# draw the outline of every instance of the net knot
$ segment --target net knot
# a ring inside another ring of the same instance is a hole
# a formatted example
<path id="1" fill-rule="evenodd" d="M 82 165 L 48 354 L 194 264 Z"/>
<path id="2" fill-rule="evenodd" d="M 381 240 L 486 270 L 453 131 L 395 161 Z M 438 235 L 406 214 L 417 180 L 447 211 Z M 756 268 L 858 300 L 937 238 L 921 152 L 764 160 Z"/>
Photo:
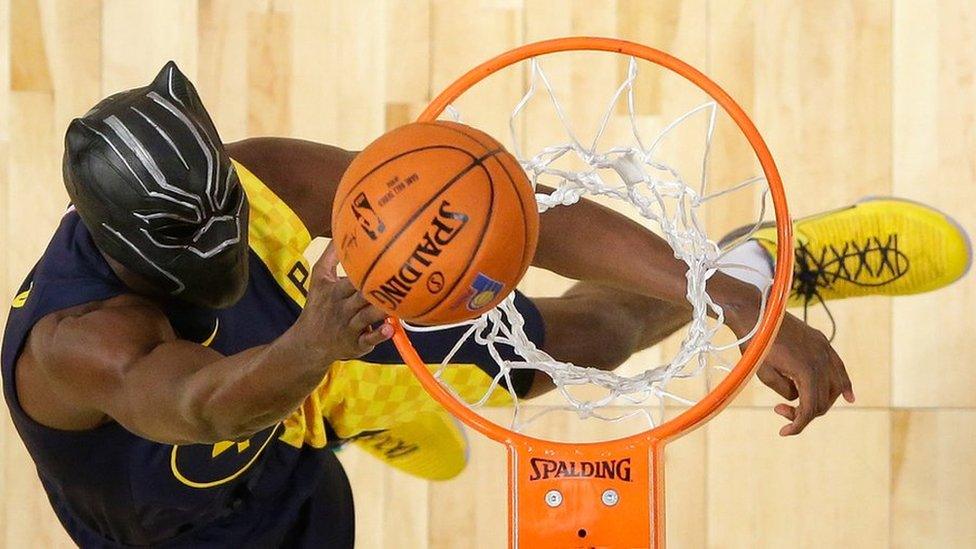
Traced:
<path id="1" fill-rule="evenodd" d="M 539 212 L 542 213 L 558 205 L 570 206 L 577 203 L 585 192 L 582 188 L 567 186 L 569 185 L 561 185 L 550 194 L 540 193 L 536 194 Z"/>

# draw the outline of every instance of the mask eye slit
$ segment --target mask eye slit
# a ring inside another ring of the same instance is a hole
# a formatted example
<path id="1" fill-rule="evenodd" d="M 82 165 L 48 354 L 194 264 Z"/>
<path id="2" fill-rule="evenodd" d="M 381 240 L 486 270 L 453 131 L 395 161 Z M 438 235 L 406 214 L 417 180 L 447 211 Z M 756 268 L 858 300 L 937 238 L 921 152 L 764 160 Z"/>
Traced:
<path id="1" fill-rule="evenodd" d="M 199 229 L 198 225 L 189 223 L 173 222 L 169 222 L 153 228 L 152 232 L 164 238 L 176 241 L 184 241 L 194 236 Z"/>

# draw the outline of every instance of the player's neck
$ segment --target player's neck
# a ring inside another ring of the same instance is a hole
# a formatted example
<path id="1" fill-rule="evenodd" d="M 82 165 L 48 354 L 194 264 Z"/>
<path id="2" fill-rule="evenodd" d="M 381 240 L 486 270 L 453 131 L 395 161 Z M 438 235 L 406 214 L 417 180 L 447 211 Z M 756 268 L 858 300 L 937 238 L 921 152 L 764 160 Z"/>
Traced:
<path id="1" fill-rule="evenodd" d="M 167 294 L 138 274 L 123 265 L 100 250 L 102 256 L 115 274 L 133 293 L 154 299 L 165 299 Z"/>

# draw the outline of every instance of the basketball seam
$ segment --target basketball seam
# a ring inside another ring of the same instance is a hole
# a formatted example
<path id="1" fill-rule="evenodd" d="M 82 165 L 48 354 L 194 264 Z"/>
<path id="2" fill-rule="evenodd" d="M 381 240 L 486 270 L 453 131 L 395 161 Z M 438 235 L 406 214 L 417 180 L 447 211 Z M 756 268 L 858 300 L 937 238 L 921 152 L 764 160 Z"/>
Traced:
<path id="1" fill-rule="evenodd" d="M 477 241 L 479 246 L 470 257 L 459 275 L 455 279 L 452 285 L 442 295 L 441 299 L 426 309 L 414 316 L 423 316 L 442 305 L 447 298 L 455 289 L 461 281 L 465 278 L 482 249 L 481 245 L 484 241 L 484 237 L 491 223 L 495 208 L 495 186 L 490 171 L 485 169 L 489 185 L 490 193 L 486 218 L 479 232 Z M 483 161 L 495 157 L 499 152 L 503 152 L 499 149 L 490 153 L 490 156 L 483 157 L 478 163 L 481 167 L 486 168 Z"/>
<path id="2" fill-rule="evenodd" d="M 521 250 L 520 264 L 525 266 L 526 254 L 526 245 L 529 238 L 529 229 L 527 219 L 526 207 L 518 188 L 518 184 L 514 180 L 510 172 L 504 164 L 498 159 L 497 155 L 492 157 L 502 168 L 506 175 L 519 202 L 520 208 L 522 212 L 523 230 L 523 243 Z M 527 268 L 519 274 L 521 278 Z"/>
<path id="3" fill-rule="evenodd" d="M 529 237 L 529 229 L 526 217 L 526 208 L 519 189 L 510 172 L 504 164 L 497 158 L 497 154 L 491 156 L 499 165 L 506 174 L 519 202 L 522 213 L 524 239 L 520 259 L 520 264 L 524 265 L 526 252 L 525 245 Z M 488 146 L 486 145 L 474 135 L 466 133 L 450 125 L 433 123 L 423 123 L 430 125 L 437 125 L 440 127 L 446 128 L 465 136 L 476 142 L 488 151 Z M 472 127 L 473 130 L 480 131 Z M 524 275 L 523 271 L 520 275 Z"/>
<path id="4" fill-rule="evenodd" d="M 484 168 L 483 164 L 485 159 L 489 158 L 503 149 L 498 149 L 480 157 L 473 157 L 474 161 L 463 170 L 441 186 L 437 193 L 421 206 L 403 223 L 398 231 L 384 244 L 383 249 L 379 252 L 365 272 L 361 280 L 361 285 L 365 288 L 370 277 L 377 264 L 389 249 L 393 245 L 421 214 L 425 210 L 445 192 L 450 187 L 476 167 Z M 452 291 L 456 285 L 456 281 L 455 283 L 449 291 Z M 490 174 L 488 180 L 491 181 Z"/>
<path id="5" fill-rule="evenodd" d="M 432 126 L 449 130 L 453 132 L 461 135 L 469 139 L 479 145 L 487 152 L 494 150 L 494 147 L 486 145 L 474 136 L 465 132 L 449 124 L 461 124 L 457 122 L 447 121 L 437 121 L 433 122 L 418 122 L 417 124 L 428 126 Z M 472 127 L 470 128 L 476 131 L 481 131 Z"/>
<path id="6" fill-rule="evenodd" d="M 422 124 L 426 126 L 434 126 L 448 130 L 465 137 L 478 144 L 487 152 L 494 150 L 494 146 L 489 146 L 482 143 L 480 139 L 470 134 L 466 133 L 450 124 L 460 124 L 460 122 L 453 122 L 449 120 L 439 120 L 435 122 L 418 122 L 418 124 Z M 475 131 L 482 131 L 471 126 L 466 126 Z M 491 139 L 500 145 L 496 139 L 492 137 Z"/>
<path id="7" fill-rule="evenodd" d="M 525 246 L 528 236 L 528 230 L 524 207 L 517 188 L 516 189 L 509 172 L 495 154 L 490 157 L 496 161 L 499 165 L 512 186 L 522 208 L 523 228 L 523 240 L 520 253 L 520 266 L 524 264 L 526 252 Z M 462 280 L 468 277 L 471 271 L 471 266 L 482 253 L 483 248 L 479 247 L 471 257 L 461 273 L 458 277 L 457 281 L 450 291 L 453 291 L 457 284 Z M 483 238 L 492 221 L 494 201 L 494 182 L 489 173 L 489 180 L 492 192 L 492 199 L 484 229 L 479 237 L 479 240 Z M 421 314 L 425 314 L 434 309 L 444 301 L 442 300 Z M 518 280 L 516 280 L 511 289 L 514 290 L 517 288 Z M 520 268 L 519 277 L 525 273 Z"/>
<path id="8" fill-rule="evenodd" d="M 334 199 L 333 215 L 333 219 L 337 218 L 336 214 L 346 205 L 346 201 L 363 182 L 368 177 L 387 164 L 409 154 L 417 152 L 435 149 L 444 149 L 460 151 L 466 155 L 472 160 L 477 160 L 478 156 L 465 149 L 450 145 L 431 145 L 409 150 L 396 155 L 385 160 L 365 174 L 352 185 L 347 193 L 340 198 Z"/>

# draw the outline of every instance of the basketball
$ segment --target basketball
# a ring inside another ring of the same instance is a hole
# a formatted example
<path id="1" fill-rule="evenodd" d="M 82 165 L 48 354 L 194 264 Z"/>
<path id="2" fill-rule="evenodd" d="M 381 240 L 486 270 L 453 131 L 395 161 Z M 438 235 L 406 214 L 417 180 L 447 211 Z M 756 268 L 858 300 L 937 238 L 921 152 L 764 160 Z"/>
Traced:
<path id="1" fill-rule="evenodd" d="M 342 177 L 332 209 L 333 239 L 346 274 L 368 301 L 395 317 L 420 325 L 448 324 L 474 318 L 494 307 L 514 289 L 532 261 L 538 238 L 539 217 L 533 189 L 519 163 L 498 141 L 483 132 L 459 123 L 440 121 L 408 124 L 386 133 L 358 154 Z"/>

